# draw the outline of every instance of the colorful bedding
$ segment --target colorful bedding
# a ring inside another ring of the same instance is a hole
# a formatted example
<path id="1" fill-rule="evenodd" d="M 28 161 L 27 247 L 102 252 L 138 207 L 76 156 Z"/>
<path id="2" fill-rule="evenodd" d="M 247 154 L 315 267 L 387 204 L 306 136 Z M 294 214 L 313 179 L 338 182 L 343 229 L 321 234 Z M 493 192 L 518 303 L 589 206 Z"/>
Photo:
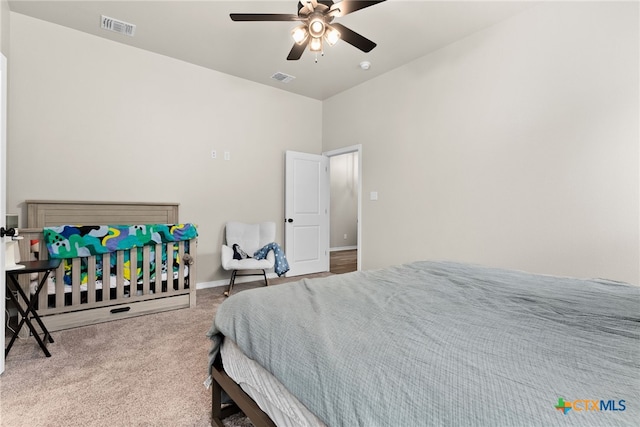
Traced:
<path id="1" fill-rule="evenodd" d="M 195 225 L 187 223 L 174 225 L 166 224 L 132 225 L 96 225 L 92 226 L 72 225 L 66 225 L 43 228 L 44 239 L 51 258 L 62 258 L 60 259 L 83 257 L 108 253 L 162 243 L 175 242 L 191 239 L 197 237 L 197 231 Z"/>
<path id="2" fill-rule="evenodd" d="M 50 227 L 45 227 L 43 231 L 44 239 L 50 258 L 62 259 L 65 271 L 64 282 L 69 286 L 72 282 L 72 258 L 81 258 L 81 284 L 87 284 L 87 257 L 96 255 L 96 280 L 102 280 L 104 273 L 103 259 L 101 255 L 108 254 L 118 251 L 123 251 L 124 259 L 123 277 L 129 281 L 142 279 L 143 257 L 143 246 L 150 246 L 151 278 L 155 279 L 156 267 L 156 244 L 162 244 L 162 264 L 161 273 L 167 274 L 167 244 L 173 244 L 173 271 L 177 272 L 182 261 L 179 257 L 178 250 L 178 242 L 185 241 L 185 252 L 189 251 L 189 240 L 198 236 L 196 227 L 191 223 L 184 224 L 105 225 L 84 226 L 80 225 L 66 225 Z M 114 255 L 109 258 L 108 274 L 117 275 L 117 259 Z M 137 262 L 132 276 L 131 251 L 135 251 Z"/>

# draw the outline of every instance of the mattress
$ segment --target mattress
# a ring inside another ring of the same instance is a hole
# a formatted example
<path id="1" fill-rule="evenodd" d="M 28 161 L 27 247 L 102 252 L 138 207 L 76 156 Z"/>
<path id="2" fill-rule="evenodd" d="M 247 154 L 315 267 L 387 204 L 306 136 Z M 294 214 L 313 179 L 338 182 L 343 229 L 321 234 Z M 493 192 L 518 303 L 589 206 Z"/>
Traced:
<path id="1" fill-rule="evenodd" d="M 55 279 L 51 275 L 47 279 L 47 295 L 56 295 Z M 38 273 L 34 273 L 34 277 L 31 277 L 30 287 L 30 291 L 32 295 L 34 295 L 38 284 L 37 277 Z M 117 277 L 111 274 L 110 279 L 109 287 L 113 289 L 117 288 Z M 95 289 L 100 291 L 103 287 L 103 283 L 102 280 L 96 281 Z M 72 293 L 72 286 L 64 284 L 65 293 Z M 189 274 L 189 268 L 186 264 L 184 267 L 184 277 L 187 278 Z M 81 292 L 87 292 L 87 284 L 82 284 L 80 287 Z M 166 282 L 167 278 L 167 273 L 163 272 L 161 277 L 163 282 Z M 179 272 L 175 271 L 172 279 L 177 280 L 179 276 Z M 126 279 L 123 279 L 124 286 L 130 286 L 130 281 Z M 138 280 L 138 284 L 143 284 L 142 280 Z M 142 291 L 138 291 L 138 295 L 141 295 Z M 154 283 L 154 279 L 152 279 L 150 283 Z"/>
<path id="2" fill-rule="evenodd" d="M 326 425 L 313 414 L 303 405 L 270 373 L 254 361 L 245 356 L 232 340 L 226 340 L 221 349 L 221 355 L 225 372 L 243 389 L 274 422 L 278 427 L 326 427 Z"/>

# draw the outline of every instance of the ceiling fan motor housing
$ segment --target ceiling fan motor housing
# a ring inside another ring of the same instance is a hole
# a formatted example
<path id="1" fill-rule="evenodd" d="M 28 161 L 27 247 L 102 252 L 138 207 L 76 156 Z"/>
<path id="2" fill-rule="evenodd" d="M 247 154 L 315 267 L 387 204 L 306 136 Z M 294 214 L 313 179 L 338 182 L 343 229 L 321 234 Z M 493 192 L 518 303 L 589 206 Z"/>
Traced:
<path id="1" fill-rule="evenodd" d="M 323 36 L 325 31 L 326 25 L 325 18 L 323 14 L 318 12 L 314 12 L 309 16 L 308 25 L 309 32 L 311 36 L 315 38 L 319 38 Z"/>

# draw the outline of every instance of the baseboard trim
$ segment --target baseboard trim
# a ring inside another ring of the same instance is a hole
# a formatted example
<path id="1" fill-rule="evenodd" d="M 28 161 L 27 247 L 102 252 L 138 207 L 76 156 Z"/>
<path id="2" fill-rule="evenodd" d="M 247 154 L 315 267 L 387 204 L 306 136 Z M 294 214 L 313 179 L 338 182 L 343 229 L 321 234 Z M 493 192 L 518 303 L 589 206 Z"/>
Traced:
<path id="1" fill-rule="evenodd" d="M 330 248 L 329 251 L 331 252 L 340 251 L 351 250 L 355 250 L 357 249 L 357 245 L 353 245 L 355 246 L 347 246 Z"/>

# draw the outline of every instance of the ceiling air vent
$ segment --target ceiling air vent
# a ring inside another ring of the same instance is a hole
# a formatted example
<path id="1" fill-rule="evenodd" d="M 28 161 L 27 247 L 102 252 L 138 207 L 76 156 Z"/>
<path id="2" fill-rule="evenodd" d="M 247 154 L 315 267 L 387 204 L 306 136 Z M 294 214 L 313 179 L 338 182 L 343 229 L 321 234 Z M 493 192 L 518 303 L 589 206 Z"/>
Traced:
<path id="1" fill-rule="evenodd" d="M 277 72 L 270 77 L 283 83 L 288 83 L 295 79 L 295 77 L 281 72 Z"/>
<path id="2" fill-rule="evenodd" d="M 104 29 L 126 35 L 130 36 L 134 36 L 136 27 L 136 25 L 102 15 L 101 18 L 101 27 Z"/>

